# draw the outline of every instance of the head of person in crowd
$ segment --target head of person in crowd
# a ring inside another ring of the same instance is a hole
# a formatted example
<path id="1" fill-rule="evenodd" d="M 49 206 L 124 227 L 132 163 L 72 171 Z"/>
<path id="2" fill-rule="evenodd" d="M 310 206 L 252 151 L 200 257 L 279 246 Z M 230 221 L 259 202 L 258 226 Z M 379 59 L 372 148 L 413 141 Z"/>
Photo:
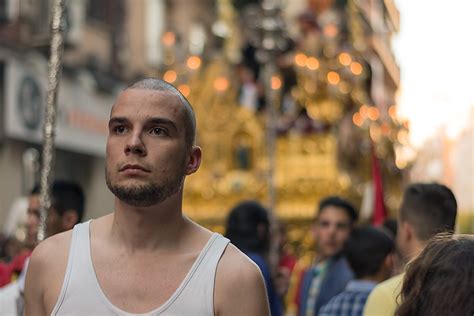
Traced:
<path id="1" fill-rule="evenodd" d="M 84 193 L 80 185 L 75 182 L 63 180 L 57 180 L 53 182 L 51 189 L 51 206 L 48 211 L 46 226 L 46 236 L 51 236 L 56 234 L 73 228 L 75 224 L 81 222 L 84 214 L 85 202 L 85 198 Z M 40 188 L 38 184 L 33 190 L 31 196 L 30 194 L 28 213 L 38 218 L 38 222 L 39 224 L 40 201 Z"/>
<path id="2" fill-rule="evenodd" d="M 421 315 L 473 315 L 474 309 L 474 235 L 454 235 L 447 233 L 442 233 L 431 239 L 419 256 L 408 265 L 401 292 L 402 302 L 396 312 L 396 316 Z"/>
<path id="3" fill-rule="evenodd" d="M 404 193 L 398 217 L 397 245 L 402 256 L 405 260 L 409 260 L 419 254 L 426 244 L 429 239 L 438 233 L 443 232 L 454 232 L 457 212 L 457 203 L 454 194 L 450 189 L 443 185 L 435 183 L 416 183 L 407 187 Z"/>
<path id="4" fill-rule="evenodd" d="M 356 279 L 372 281 L 379 283 L 389 278 L 392 274 L 393 262 L 393 257 L 395 246 L 394 239 L 382 230 L 371 226 L 363 226 L 354 228 L 344 247 L 344 254 L 354 274 Z"/>
<path id="5" fill-rule="evenodd" d="M 252 252 L 260 254 L 264 254 L 269 250 L 270 242 L 270 222 L 268 212 L 258 201 L 245 201 L 236 205 L 230 212 L 227 219 L 225 236 L 239 249 L 244 252 Z"/>
<path id="6" fill-rule="evenodd" d="M 357 222 L 358 216 L 356 209 L 346 200 L 336 196 L 331 196 L 324 199 L 320 202 L 318 210 L 313 227 L 313 233 L 316 243 L 316 250 L 320 260 L 325 260 L 339 254 L 342 250 L 346 241 L 350 234 L 355 223 Z"/>
<path id="7" fill-rule="evenodd" d="M 39 184 L 33 188 L 28 197 L 28 203 L 26 225 L 26 244 L 33 247 L 37 244 L 37 239 L 38 231 L 40 220 L 40 191 Z"/>

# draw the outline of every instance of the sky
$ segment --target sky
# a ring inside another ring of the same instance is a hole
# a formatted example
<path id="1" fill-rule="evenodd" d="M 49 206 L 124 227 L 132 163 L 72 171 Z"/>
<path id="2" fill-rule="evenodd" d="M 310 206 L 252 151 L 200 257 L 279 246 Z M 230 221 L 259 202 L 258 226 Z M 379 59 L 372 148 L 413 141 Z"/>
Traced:
<path id="1" fill-rule="evenodd" d="M 410 142 L 415 147 L 420 147 L 425 141 L 433 136 L 441 128 L 445 127 L 448 137 L 455 138 L 467 125 L 474 107 L 474 0 L 397 0 L 396 4 L 400 12 L 400 32 L 394 37 L 393 46 L 397 60 L 401 69 L 401 87 L 398 100 L 398 113 L 400 117 L 410 120 Z"/>

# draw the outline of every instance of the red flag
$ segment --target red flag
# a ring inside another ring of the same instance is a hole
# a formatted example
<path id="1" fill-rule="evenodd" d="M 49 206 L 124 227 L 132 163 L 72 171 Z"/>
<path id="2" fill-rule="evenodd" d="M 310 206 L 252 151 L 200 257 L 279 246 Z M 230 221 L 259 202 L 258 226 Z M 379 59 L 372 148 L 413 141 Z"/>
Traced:
<path id="1" fill-rule="evenodd" d="M 384 203 L 382 179 L 381 172 L 378 160 L 375 153 L 374 145 L 372 142 L 371 145 L 372 171 L 374 189 L 374 208 L 373 217 L 372 221 L 373 225 L 381 225 L 384 221 L 387 216 L 386 208 Z"/>

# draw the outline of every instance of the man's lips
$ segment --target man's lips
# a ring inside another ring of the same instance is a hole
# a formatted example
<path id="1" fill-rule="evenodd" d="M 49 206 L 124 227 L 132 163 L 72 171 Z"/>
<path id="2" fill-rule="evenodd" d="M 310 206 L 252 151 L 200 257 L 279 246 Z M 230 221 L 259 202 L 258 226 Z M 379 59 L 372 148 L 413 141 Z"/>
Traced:
<path id="1" fill-rule="evenodd" d="M 121 167 L 119 171 L 134 170 L 139 170 L 145 172 L 150 172 L 149 170 L 144 167 L 140 165 L 134 164 L 127 164 L 122 167 Z"/>

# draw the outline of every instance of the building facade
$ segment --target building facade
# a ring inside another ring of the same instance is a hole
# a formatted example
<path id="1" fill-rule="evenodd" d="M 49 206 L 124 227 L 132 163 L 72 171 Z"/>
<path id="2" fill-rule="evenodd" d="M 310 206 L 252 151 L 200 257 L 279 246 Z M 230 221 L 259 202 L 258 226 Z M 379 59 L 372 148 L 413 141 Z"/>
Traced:
<path id="1" fill-rule="evenodd" d="M 79 182 L 86 192 L 86 218 L 97 217 L 113 210 L 113 197 L 105 185 L 104 157 L 109 113 L 116 96 L 128 81 L 147 74 L 160 64 L 160 27 L 164 1 L 93 1 L 69 0 L 66 9 L 66 28 L 62 75 L 59 88 L 56 139 L 56 160 L 54 174 L 56 179 L 67 179 Z M 0 2 L 0 171 L 2 177 L 0 184 L 0 223 L 4 226 L 15 216 L 10 213 L 10 208 L 18 198 L 26 195 L 38 181 L 40 173 L 43 119 L 46 103 L 50 33 L 49 29 L 52 12 L 52 1 L 5 0 Z"/>
<path id="2" fill-rule="evenodd" d="M 185 211 L 194 219 L 221 228 L 228 210 L 241 199 L 268 200 L 268 162 L 266 109 L 269 105 L 261 74 L 257 25 L 261 17 L 257 1 L 204 0 L 196 1 L 144 0 L 68 0 L 66 15 L 67 28 L 62 77 L 60 84 L 55 177 L 76 180 L 85 187 L 87 198 L 87 217 L 97 217 L 113 209 L 113 198 L 105 186 L 104 163 L 107 118 L 115 97 L 128 81 L 144 76 L 159 76 L 174 84 L 189 98 L 198 114 L 198 144 L 205 149 L 201 171 L 186 180 Z M 359 206 L 367 186 L 372 181 L 370 148 L 373 142 L 387 189 L 386 204 L 393 210 L 398 202 L 402 170 L 396 164 L 395 149 L 405 128 L 396 118 L 395 93 L 399 85 L 399 69 L 391 50 L 390 38 L 398 29 L 398 12 L 392 1 L 356 0 L 299 0 L 288 2 L 288 8 L 283 9 L 288 31 L 284 37 L 287 44 L 276 61 L 279 72 L 274 81 L 280 99 L 273 106 L 277 107 L 274 183 L 277 198 L 273 213 L 286 221 L 306 222 L 313 217 L 317 201 L 326 195 L 340 194 L 348 197 Z M 48 74 L 47 68 L 50 35 L 51 1 L 2 0 L 0 22 L 0 170 L 6 180 L 0 183 L 0 221 L 6 221 L 9 207 L 15 198 L 26 194 L 38 178 L 43 117 Z"/>

